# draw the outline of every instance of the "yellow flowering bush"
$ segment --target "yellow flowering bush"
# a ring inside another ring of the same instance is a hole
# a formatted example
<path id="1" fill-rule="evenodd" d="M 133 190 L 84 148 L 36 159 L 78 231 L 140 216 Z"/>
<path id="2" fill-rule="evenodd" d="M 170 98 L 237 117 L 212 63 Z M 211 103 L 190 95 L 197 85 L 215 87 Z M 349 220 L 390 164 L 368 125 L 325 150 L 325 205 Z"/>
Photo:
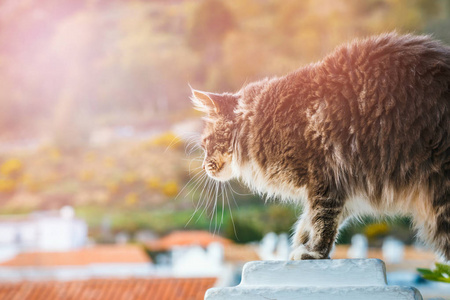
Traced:
<path id="1" fill-rule="evenodd" d="M 55 161 L 59 161 L 61 158 L 61 151 L 57 148 L 53 147 L 48 149 L 48 154 L 51 160 Z"/>
<path id="2" fill-rule="evenodd" d="M 96 154 L 93 152 L 88 152 L 84 155 L 84 159 L 88 162 L 93 162 L 96 158 Z"/>
<path id="3" fill-rule="evenodd" d="M 181 140 L 178 136 L 171 132 L 167 132 L 154 138 L 150 141 L 150 145 L 157 146 L 167 147 L 169 148 L 176 149 L 181 147 Z"/>
<path id="4" fill-rule="evenodd" d="M 179 190 L 178 184 L 174 181 L 167 182 L 169 183 L 164 184 L 163 189 L 163 194 L 167 196 L 168 197 L 173 197 L 177 195 Z"/>
<path id="5" fill-rule="evenodd" d="M 387 234 L 389 230 L 389 226 L 385 223 L 372 223 L 374 224 L 370 224 L 365 227 L 365 234 L 369 239 L 380 235 Z"/>
<path id="6" fill-rule="evenodd" d="M 0 193 L 7 193 L 12 192 L 16 189 L 17 185 L 15 181 L 13 179 L 5 178 L 0 178 Z"/>
<path id="7" fill-rule="evenodd" d="M 111 168 L 115 166 L 116 164 L 116 160 L 115 162 L 114 158 L 110 157 L 106 157 L 103 162 L 104 166 L 108 168 Z"/>
<path id="8" fill-rule="evenodd" d="M 125 200 L 125 204 L 129 206 L 133 206 L 133 205 L 137 204 L 137 203 L 139 199 L 137 194 L 135 193 L 130 193 L 126 195 Z"/>
<path id="9" fill-rule="evenodd" d="M 117 193 L 117 192 L 119 188 L 119 184 L 117 182 L 111 181 L 106 183 L 106 187 L 111 194 Z"/>
<path id="10" fill-rule="evenodd" d="M 154 207 L 174 198 L 179 192 L 183 185 L 177 178 L 183 178 L 191 163 L 183 159 L 185 154 L 178 151 L 167 151 L 167 148 L 180 146 L 179 139 L 172 132 L 167 132 L 152 139 L 121 142 L 113 146 L 79 149 L 75 151 L 68 151 L 49 145 L 44 145 L 33 152 L 16 154 L 11 154 L 4 159 L 0 160 L 0 196 L 14 193 L 14 197 L 21 199 L 35 199 L 39 203 L 45 199 L 47 194 L 59 194 L 62 198 L 73 194 L 75 190 L 78 194 L 73 204 L 83 203 L 93 203 L 123 206 L 135 209 L 139 207 Z"/>
<path id="11" fill-rule="evenodd" d="M 150 189 L 158 189 L 161 185 L 161 180 L 157 177 L 152 177 L 147 180 L 147 187 Z"/>
<path id="12" fill-rule="evenodd" d="M 0 173 L 5 176 L 9 176 L 17 174 L 22 170 L 23 166 L 22 161 L 16 158 L 12 158 L 7 160 L 1 165 L 0 169 Z"/>
<path id="13" fill-rule="evenodd" d="M 138 178 L 137 174 L 136 174 L 132 172 L 128 172 L 123 175 L 123 178 L 122 178 L 125 183 L 130 184 L 135 183 L 138 179 Z"/>
<path id="14" fill-rule="evenodd" d="M 25 189 L 30 192 L 37 192 L 41 189 L 42 185 L 37 181 L 29 177 L 27 177 L 22 180 L 22 184 Z"/>
<path id="15" fill-rule="evenodd" d="M 82 170 L 79 175 L 80 180 L 85 182 L 88 181 L 92 180 L 94 176 L 93 172 L 89 170 Z"/>

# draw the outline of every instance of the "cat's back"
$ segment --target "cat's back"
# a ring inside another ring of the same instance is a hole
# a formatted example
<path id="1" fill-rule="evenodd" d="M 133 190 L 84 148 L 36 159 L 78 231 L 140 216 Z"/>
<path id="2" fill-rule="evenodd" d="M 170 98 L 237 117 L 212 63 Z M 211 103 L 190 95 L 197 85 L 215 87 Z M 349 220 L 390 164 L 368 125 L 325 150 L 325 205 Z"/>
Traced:
<path id="1" fill-rule="evenodd" d="M 414 173 L 435 169 L 441 169 L 443 164 L 448 164 L 450 153 L 450 144 L 447 138 L 450 134 L 450 48 L 427 36 L 386 34 L 363 40 L 359 40 L 339 48 L 327 57 L 311 71 L 312 79 L 316 84 L 316 89 L 320 91 L 319 96 L 311 101 L 316 104 L 311 108 L 311 125 L 309 129 L 309 138 L 320 136 L 322 149 L 334 149 L 334 154 L 362 168 L 358 171 L 368 176 L 378 174 L 376 177 L 388 176 L 397 181 L 404 181 Z"/>
<path id="2" fill-rule="evenodd" d="M 342 125 L 355 126 L 359 123 L 361 131 L 369 125 L 386 121 L 402 121 L 404 125 L 388 129 L 406 130 L 423 113 L 443 114 L 450 102 L 450 47 L 444 45 L 428 36 L 400 35 L 392 33 L 355 41 L 340 47 L 321 62 L 311 73 L 312 79 L 319 96 L 314 102 L 318 101 L 320 106 L 327 106 L 327 116 L 332 121 L 336 118 L 335 114 L 345 114 L 349 123 Z"/>
<path id="3" fill-rule="evenodd" d="M 450 198 L 450 48 L 427 36 L 400 35 L 392 33 L 357 41 L 341 46 L 321 61 L 299 69 L 287 75 L 250 84 L 245 88 L 239 108 L 241 150 L 247 155 L 241 173 L 242 178 L 256 190 L 294 200 L 302 199 L 309 208 L 306 213 L 309 218 L 304 227 L 300 221 L 297 230 L 299 244 L 311 245 L 311 229 L 333 231 L 340 218 L 344 219 L 349 215 L 365 213 L 401 213 L 414 215 L 422 226 L 420 234 L 435 244 L 437 248 L 449 258 Z M 300 255 L 307 248 L 298 247 Z M 329 242 L 335 238 L 327 236 Z"/>
<path id="4" fill-rule="evenodd" d="M 330 90 L 339 88 L 341 96 L 350 100 L 358 100 L 364 106 L 378 105 L 382 101 L 390 102 L 388 99 L 394 97 L 396 102 L 405 102 L 420 98 L 418 97 L 409 97 L 414 93 L 426 89 L 435 89 L 435 94 L 445 92 L 448 88 L 450 72 L 450 47 L 444 45 L 428 36 L 404 35 L 399 35 L 395 33 L 390 33 L 352 42 L 340 47 L 322 61 L 314 72 L 316 82 Z M 361 113 L 364 113 L 364 107 L 360 107 Z"/>

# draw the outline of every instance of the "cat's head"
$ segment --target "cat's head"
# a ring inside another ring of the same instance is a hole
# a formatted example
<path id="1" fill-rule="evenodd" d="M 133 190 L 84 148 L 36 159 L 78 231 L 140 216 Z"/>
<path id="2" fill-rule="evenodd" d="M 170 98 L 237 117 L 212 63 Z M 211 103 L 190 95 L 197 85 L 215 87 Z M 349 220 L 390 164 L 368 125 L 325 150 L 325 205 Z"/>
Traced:
<path id="1" fill-rule="evenodd" d="M 201 139 L 201 145 L 206 154 L 203 163 L 203 168 L 211 178 L 221 181 L 226 181 L 233 178 L 233 170 L 232 165 L 234 146 L 236 120 L 234 110 L 237 104 L 238 98 L 236 95 L 226 93 L 224 94 L 215 94 L 192 90 L 192 95 L 191 99 L 196 109 L 206 114 L 204 118 L 205 124 Z"/>

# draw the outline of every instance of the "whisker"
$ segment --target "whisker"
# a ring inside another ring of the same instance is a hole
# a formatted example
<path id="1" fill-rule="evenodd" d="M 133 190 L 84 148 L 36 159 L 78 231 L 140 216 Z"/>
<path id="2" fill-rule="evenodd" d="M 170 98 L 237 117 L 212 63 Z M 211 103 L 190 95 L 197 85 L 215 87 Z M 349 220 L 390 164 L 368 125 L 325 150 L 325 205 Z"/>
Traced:
<path id="1" fill-rule="evenodd" d="M 227 181 L 227 186 L 231 189 L 230 192 L 231 195 L 235 205 L 238 210 L 239 208 L 239 207 L 233 193 L 235 191 L 231 188 L 231 184 L 228 182 Z"/>
<path id="2" fill-rule="evenodd" d="M 195 222 L 197 223 L 200 219 L 205 211 L 205 210 L 207 206 L 207 196 L 205 195 L 208 193 L 209 183 L 208 178 L 205 183 L 205 185 L 201 193 L 199 200 L 199 209 L 203 208 L 196 220 Z M 206 189 L 206 193 L 205 192 Z"/>
<path id="3" fill-rule="evenodd" d="M 206 184 L 206 180 L 205 178 L 206 174 L 205 173 L 201 180 L 201 183 L 205 185 L 204 186 L 201 193 L 199 197 L 199 201 L 197 203 L 195 207 L 195 209 L 187 223 L 186 222 L 185 227 L 189 224 L 197 212 L 201 207 L 201 203 L 200 201 L 202 198 L 202 194 L 204 190 Z M 202 185 L 200 184 L 199 183 L 195 189 L 195 191 L 199 189 L 198 188 Z M 194 197 L 195 192 L 193 193 L 192 196 L 192 201 L 194 201 L 193 197 Z"/>
<path id="4" fill-rule="evenodd" d="M 210 191 L 211 189 L 211 191 L 208 198 L 208 211 L 207 216 L 209 217 L 210 221 L 209 227 L 209 231 L 211 231 L 213 218 L 213 215 L 215 207 L 213 199 L 214 193 L 214 184 L 212 184 Z"/>
<path id="5" fill-rule="evenodd" d="M 192 161 L 189 165 L 189 169 L 188 172 L 190 176 L 192 172 L 192 171 L 196 171 L 202 168 L 202 166 L 199 166 L 195 168 L 191 169 L 191 167 Z"/>
<path id="6" fill-rule="evenodd" d="M 214 204 L 213 197 L 214 195 L 216 182 L 214 180 L 212 183 L 211 193 L 211 197 L 209 197 L 209 202 L 211 202 L 212 203 L 212 208 L 211 206 L 208 212 L 208 215 L 211 220 L 213 214 L 213 210 L 215 207 L 213 204 Z"/>
<path id="7" fill-rule="evenodd" d="M 239 238 L 238 238 L 236 229 L 234 220 L 232 211 L 229 199 L 227 190 L 225 188 L 225 192 L 227 195 L 227 202 L 230 213 L 231 220 L 233 228 L 234 233 L 237 241 L 239 241 Z"/>
<path id="8" fill-rule="evenodd" d="M 217 227 L 217 233 L 221 232 L 220 231 L 221 223 L 218 224 L 220 225 L 217 225 L 218 221 L 218 208 L 219 210 L 218 200 L 220 197 L 220 183 L 218 180 L 216 183 L 215 206 L 216 204 L 215 219 L 215 231 Z"/>
<path id="9" fill-rule="evenodd" d="M 188 166 L 189 174 L 191 173 L 191 168 L 193 163 L 195 162 L 199 162 L 200 164 L 201 165 L 196 168 L 197 169 L 198 169 L 202 167 L 203 157 L 203 153 L 201 156 L 191 159 Z"/>
<path id="10" fill-rule="evenodd" d="M 186 146 L 185 150 L 185 154 L 189 156 L 190 155 L 201 148 L 201 146 L 199 142 L 197 141 L 193 142 L 192 142 Z"/>
<path id="11" fill-rule="evenodd" d="M 211 222 L 213 221 L 214 217 L 216 217 L 214 230 L 213 234 L 214 236 L 216 231 L 217 225 L 217 190 L 217 182 L 214 182 L 214 194 L 213 192 L 214 198 L 211 199 L 214 201 L 213 209 L 212 209 L 210 217 L 211 217 L 210 228 L 211 230 Z"/>
<path id="12" fill-rule="evenodd" d="M 188 197 L 192 192 L 192 198 L 195 194 L 195 193 L 201 184 L 203 182 L 206 175 L 207 174 L 204 174 L 196 180 L 193 188 L 187 193 L 185 197 Z"/>
<path id="13" fill-rule="evenodd" d="M 215 211 L 214 209 L 215 217 L 215 223 L 214 234 L 215 234 L 217 230 L 218 233 L 218 200 L 219 194 L 218 196 L 219 190 L 219 186 L 220 182 L 216 181 L 215 186 L 215 195 L 214 199 L 215 203 Z"/>
<path id="14" fill-rule="evenodd" d="M 200 195 L 198 205 L 199 209 L 201 209 L 204 203 L 205 203 L 204 207 L 200 215 L 197 219 L 196 222 L 198 222 L 198 221 L 202 215 L 208 205 L 208 195 L 210 188 L 210 179 L 207 175 L 204 185 L 204 186 Z"/>
<path id="15" fill-rule="evenodd" d="M 240 196 L 249 196 L 253 195 L 252 193 L 242 194 L 233 189 L 233 188 L 230 182 L 227 182 L 227 183 L 229 186 L 232 192 Z"/>
<path id="16" fill-rule="evenodd" d="M 166 153 L 169 148 L 176 144 L 181 142 L 183 140 L 181 136 L 179 135 L 175 135 L 169 144 L 166 148 L 163 153 Z"/>
<path id="17" fill-rule="evenodd" d="M 182 159 L 180 160 L 187 161 L 201 161 L 204 159 L 200 158 L 192 158 L 190 159 Z"/>
<path id="18" fill-rule="evenodd" d="M 224 217 L 225 199 L 224 190 L 224 186 L 223 184 L 219 182 L 220 193 L 219 198 L 221 195 L 222 199 L 222 203 L 221 216 L 221 222 L 220 222 L 218 231 L 220 232 L 221 227 L 223 223 Z"/>
<path id="19" fill-rule="evenodd" d="M 186 139 L 185 153 L 188 155 L 192 154 L 195 151 L 200 148 L 200 136 L 202 136 L 198 133 L 196 133 L 187 138 Z"/>
<path id="20" fill-rule="evenodd" d="M 185 185 L 180 191 L 174 199 L 174 200 L 178 199 L 178 198 L 181 194 L 186 188 L 189 184 L 190 183 L 197 177 L 197 180 L 200 174 L 201 176 L 202 172 L 198 172 L 200 173 L 195 174 Z"/>
<path id="21" fill-rule="evenodd" d="M 199 199 L 201 199 L 203 191 L 204 191 L 206 178 L 206 174 L 202 174 L 204 175 L 199 179 L 194 187 L 186 196 L 187 198 L 192 191 L 192 196 L 191 200 L 194 204 L 194 198 L 195 194 L 199 188 L 203 185 L 203 188 L 200 194 Z M 187 223 L 184 225 L 187 226 L 191 220 L 195 215 L 198 210 L 201 206 L 200 205 L 200 201 L 198 201 L 195 207 L 195 209 Z"/>
<path id="22" fill-rule="evenodd" d="M 207 185 L 208 183 L 207 193 L 206 193 L 204 198 L 205 204 L 204 208 L 201 213 L 197 220 L 198 221 L 205 211 L 209 208 L 210 204 L 209 204 L 210 202 L 209 195 L 211 195 L 212 188 L 210 184 L 211 184 L 212 179 L 209 177 L 207 177 Z"/>
<path id="23" fill-rule="evenodd" d="M 222 212 L 221 223 L 223 223 L 224 215 L 225 199 L 224 189 L 224 185 L 222 184 L 220 184 L 221 191 L 222 197 Z"/>

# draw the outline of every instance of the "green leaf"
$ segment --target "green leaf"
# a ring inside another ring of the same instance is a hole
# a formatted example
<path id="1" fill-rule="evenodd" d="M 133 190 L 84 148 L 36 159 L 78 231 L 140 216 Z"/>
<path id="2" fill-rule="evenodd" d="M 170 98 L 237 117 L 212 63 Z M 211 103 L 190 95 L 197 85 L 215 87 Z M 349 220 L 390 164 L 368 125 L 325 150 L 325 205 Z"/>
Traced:
<path id="1" fill-rule="evenodd" d="M 434 275 L 436 274 L 431 274 L 429 275 L 424 275 L 423 278 L 429 280 L 434 281 L 438 281 L 438 276 Z"/>
<path id="2" fill-rule="evenodd" d="M 436 263 L 436 268 L 433 270 L 428 269 L 424 268 L 418 268 L 417 271 L 421 274 L 423 278 L 428 280 L 435 281 L 450 283 L 450 266 L 448 265 L 443 264 L 439 263 Z"/>
<path id="3" fill-rule="evenodd" d="M 423 275 L 425 275 L 434 274 L 432 273 L 434 272 L 429 269 L 421 268 L 417 268 L 417 271 Z"/>
<path id="4" fill-rule="evenodd" d="M 441 273 L 446 274 L 450 276 L 450 266 L 448 265 L 447 265 L 440 263 L 436 263 L 436 270 Z"/>

